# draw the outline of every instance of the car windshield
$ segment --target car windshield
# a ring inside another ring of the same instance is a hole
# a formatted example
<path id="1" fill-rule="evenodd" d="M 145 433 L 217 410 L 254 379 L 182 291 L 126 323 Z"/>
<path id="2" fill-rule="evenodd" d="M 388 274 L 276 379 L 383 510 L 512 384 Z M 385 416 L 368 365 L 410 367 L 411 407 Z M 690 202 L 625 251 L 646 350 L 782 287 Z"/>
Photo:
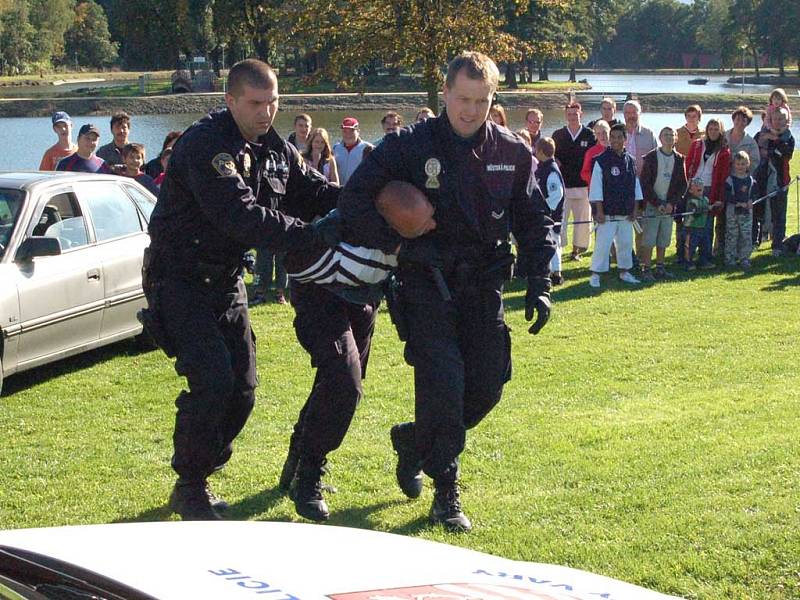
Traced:
<path id="1" fill-rule="evenodd" d="M 24 199 L 24 193 L 18 190 L 12 189 L 4 189 L 0 188 L 0 259 L 3 256 L 10 240 L 18 219 Z"/>

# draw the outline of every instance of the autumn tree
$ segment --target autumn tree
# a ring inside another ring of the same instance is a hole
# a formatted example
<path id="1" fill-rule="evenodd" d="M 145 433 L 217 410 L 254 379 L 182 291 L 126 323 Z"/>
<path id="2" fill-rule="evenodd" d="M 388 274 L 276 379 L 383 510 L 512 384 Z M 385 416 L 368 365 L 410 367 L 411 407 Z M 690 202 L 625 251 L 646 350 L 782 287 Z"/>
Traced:
<path id="1" fill-rule="evenodd" d="M 117 60 L 118 44 L 111 41 L 106 14 L 102 7 L 93 0 L 81 1 L 75 8 L 73 24 L 65 35 L 66 57 L 75 56 L 81 65 L 100 68 L 107 66 Z"/>
<path id="2" fill-rule="evenodd" d="M 427 93 L 429 106 L 438 111 L 438 93 L 443 80 L 443 68 L 454 55 L 463 50 L 470 49 L 485 52 L 497 61 L 514 59 L 515 39 L 501 30 L 503 20 L 497 5 L 482 0 L 376 0 L 367 4 L 340 0 L 294 0 L 284 4 L 282 11 L 286 25 L 281 27 L 280 40 L 287 45 L 299 34 L 315 50 L 330 49 L 321 74 L 344 84 L 356 83 L 377 60 L 385 67 L 420 72 L 423 87 Z"/>

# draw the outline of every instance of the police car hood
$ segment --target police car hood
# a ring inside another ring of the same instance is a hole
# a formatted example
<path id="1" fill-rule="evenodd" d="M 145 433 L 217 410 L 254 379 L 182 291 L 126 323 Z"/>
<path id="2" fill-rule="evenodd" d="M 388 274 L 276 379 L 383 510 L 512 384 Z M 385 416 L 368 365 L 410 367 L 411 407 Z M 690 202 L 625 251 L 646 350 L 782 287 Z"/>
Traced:
<path id="1" fill-rule="evenodd" d="M 675 598 L 616 580 L 561 566 L 514 561 L 453 546 L 397 535 L 343 527 L 271 522 L 168 522 L 81 526 L 0 531 L 0 546 L 24 549 L 62 560 L 105 576 L 158 599 L 246 599 L 421 600 L 431 598 L 505 600 L 561 600 L 574 599 L 650 600 Z"/>

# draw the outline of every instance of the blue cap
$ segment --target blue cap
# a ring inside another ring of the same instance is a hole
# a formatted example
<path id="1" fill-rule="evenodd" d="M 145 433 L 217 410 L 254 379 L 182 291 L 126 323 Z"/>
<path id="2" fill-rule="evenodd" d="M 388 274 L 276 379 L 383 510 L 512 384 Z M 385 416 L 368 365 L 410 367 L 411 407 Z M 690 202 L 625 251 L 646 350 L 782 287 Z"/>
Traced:
<path id="1" fill-rule="evenodd" d="M 57 111 L 52 116 L 52 126 L 60 122 L 64 122 L 71 123 L 72 121 L 70 117 L 67 113 L 62 111 Z"/>

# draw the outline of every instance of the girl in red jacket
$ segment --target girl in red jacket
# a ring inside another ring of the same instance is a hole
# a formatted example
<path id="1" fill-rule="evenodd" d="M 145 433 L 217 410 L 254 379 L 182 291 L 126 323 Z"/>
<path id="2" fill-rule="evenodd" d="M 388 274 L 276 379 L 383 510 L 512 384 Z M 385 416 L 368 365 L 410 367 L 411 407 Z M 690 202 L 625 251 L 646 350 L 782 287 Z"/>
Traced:
<path id="1" fill-rule="evenodd" d="M 730 173 L 731 155 L 724 136 L 724 127 L 718 119 L 710 119 L 706 126 L 706 137 L 694 141 L 690 147 L 685 163 L 687 180 L 698 178 L 704 181 L 704 194 L 709 200 L 709 217 L 706 221 L 705 237 L 701 240 L 699 263 L 700 268 L 715 268 L 712 259 L 712 247 L 720 254 L 724 249 L 725 224 L 722 210 L 724 202 L 724 183 Z M 714 246 L 714 237 L 717 238 Z"/>

